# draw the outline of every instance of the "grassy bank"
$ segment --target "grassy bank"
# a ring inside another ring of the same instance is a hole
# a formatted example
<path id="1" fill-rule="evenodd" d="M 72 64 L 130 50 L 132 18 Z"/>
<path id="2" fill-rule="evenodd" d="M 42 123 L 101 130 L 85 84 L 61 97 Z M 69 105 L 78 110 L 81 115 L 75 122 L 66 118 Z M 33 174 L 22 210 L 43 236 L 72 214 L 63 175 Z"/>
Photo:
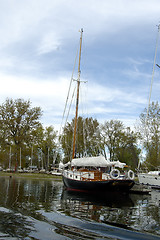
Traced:
<path id="1" fill-rule="evenodd" d="M 37 179 L 41 179 L 56 180 L 60 180 L 63 178 L 60 176 L 56 176 L 51 174 L 39 173 L 17 173 L 19 172 L 12 173 L 4 172 L 0 172 L 0 177 L 5 177 L 3 176 L 9 177 L 24 178 Z"/>

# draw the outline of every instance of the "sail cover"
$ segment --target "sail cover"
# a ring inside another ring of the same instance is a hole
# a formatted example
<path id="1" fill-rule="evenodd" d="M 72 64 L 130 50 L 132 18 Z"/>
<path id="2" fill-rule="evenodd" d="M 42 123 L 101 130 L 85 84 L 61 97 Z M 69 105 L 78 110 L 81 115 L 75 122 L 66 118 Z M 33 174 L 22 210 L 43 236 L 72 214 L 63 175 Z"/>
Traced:
<path id="1" fill-rule="evenodd" d="M 122 168 L 123 169 L 126 165 L 127 167 L 126 163 L 123 163 L 118 160 L 119 161 L 111 161 L 110 163 L 112 166 Z"/>
<path id="2" fill-rule="evenodd" d="M 71 166 L 82 167 L 106 167 L 111 166 L 123 168 L 126 164 L 124 163 L 122 163 L 118 161 L 111 162 L 111 161 L 105 159 L 105 157 L 101 155 L 101 156 L 94 157 L 90 157 L 78 158 L 72 159 L 71 164 Z"/>
<path id="3" fill-rule="evenodd" d="M 71 166 L 86 167 L 105 167 L 109 166 L 109 164 L 110 162 L 106 160 L 104 156 L 100 155 L 102 156 L 92 157 L 88 157 L 80 158 L 72 159 L 71 164 Z"/>

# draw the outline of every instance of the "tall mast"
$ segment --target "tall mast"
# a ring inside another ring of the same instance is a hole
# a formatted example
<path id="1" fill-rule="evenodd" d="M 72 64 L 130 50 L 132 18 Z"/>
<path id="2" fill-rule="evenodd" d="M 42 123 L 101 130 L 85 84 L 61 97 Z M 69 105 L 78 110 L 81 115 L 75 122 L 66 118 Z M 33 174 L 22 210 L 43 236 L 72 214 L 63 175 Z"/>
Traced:
<path id="1" fill-rule="evenodd" d="M 80 38 L 80 43 L 79 56 L 78 71 L 77 87 L 77 91 L 76 106 L 76 111 L 75 115 L 74 128 L 73 142 L 73 146 L 72 159 L 73 159 L 75 155 L 75 150 L 76 134 L 77 125 L 78 113 L 79 98 L 79 94 L 80 80 L 80 72 L 81 74 L 80 67 L 81 55 L 82 41 L 82 37 L 83 29 L 81 29 L 80 32 L 81 33 Z"/>
<path id="2" fill-rule="evenodd" d="M 158 64 L 156 64 L 156 59 L 158 47 L 159 40 L 160 34 L 160 23 L 158 26 L 158 31 L 156 43 L 156 47 L 155 52 L 153 66 L 152 75 L 150 87 L 150 91 L 149 95 L 148 106 L 146 115 L 145 120 L 145 127 L 144 129 L 146 134 L 146 132 L 147 122 L 149 114 L 150 104 L 152 89 L 154 76 L 155 70 L 155 65 L 158 65 L 156 66 L 160 67 Z M 144 139 L 142 142 L 142 147 L 140 155 L 142 159 L 143 150 L 144 141 Z M 141 162 L 140 163 L 140 159 L 138 165 L 138 170 L 139 170 Z"/>

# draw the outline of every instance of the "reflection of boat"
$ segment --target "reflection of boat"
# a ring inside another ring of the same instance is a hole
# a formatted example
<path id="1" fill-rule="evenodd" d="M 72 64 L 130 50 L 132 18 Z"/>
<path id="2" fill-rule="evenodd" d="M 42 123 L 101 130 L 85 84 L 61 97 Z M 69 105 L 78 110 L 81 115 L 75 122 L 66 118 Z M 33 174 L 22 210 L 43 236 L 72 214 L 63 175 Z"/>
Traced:
<path id="1" fill-rule="evenodd" d="M 125 228 L 128 226 L 124 223 L 115 221 L 115 217 L 116 215 L 116 219 L 121 219 L 121 216 L 123 207 L 127 209 L 131 208 L 135 205 L 134 204 L 132 200 L 128 194 L 116 192 L 112 192 L 112 194 L 106 192 L 97 194 L 91 193 L 72 191 L 64 189 L 61 198 L 61 210 L 67 213 L 67 215 L 78 218 L 89 219 L 90 219 L 97 222 L 102 222 L 107 224 L 114 225 Z M 113 211 L 110 209 L 114 209 Z M 126 214 L 127 216 L 127 211 Z"/>
<path id="2" fill-rule="evenodd" d="M 107 192 L 102 193 L 102 192 L 98 194 L 94 193 L 81 192 L 68 190 L 64 189 L 62 195 L 62 199 L 64 200 L 68 200 L 70 203 L 73 202 L 77 201 L 79 204 L 83 205 L 84 201 L 87 204 L 92 205 L 99 206 L 118 207 L 116 208 L 127 207 L 133 207 L 134 205 L 134 204 L 130 196 L 127 194 L 116 192 L 112 192 L 112 194 L 110 194 Z"/>
<path id="3" fill-rule="evenodd" d="M 78 73 L 77 86 L 76 111 L 74 125 L 73 148 L 72 159 L 71 163 L 67 164 L 67 169 L 64 168 L 62 175 L 64 184 L 67 188 L 74 190 L 97 191 L 104 191 L 111 190 L 128 191 L 134 184 L 134 172 L 130 170 L 128 172 L 124 170 L 120 172 L 124 168 L 126 164 L 121 162 L 117 161 L 112 162 L 107 160 L 102 156 L 91 157 L 75 158 L 76 134 L 77 126 L 78 110 L 79 98 L 80 76 L 80 64 L 81 54 L 82 36 L 83 30 L 81 29 L 80 45 L 79 56 Z M 68 168 L 70 165 L 70 169 Z"/>

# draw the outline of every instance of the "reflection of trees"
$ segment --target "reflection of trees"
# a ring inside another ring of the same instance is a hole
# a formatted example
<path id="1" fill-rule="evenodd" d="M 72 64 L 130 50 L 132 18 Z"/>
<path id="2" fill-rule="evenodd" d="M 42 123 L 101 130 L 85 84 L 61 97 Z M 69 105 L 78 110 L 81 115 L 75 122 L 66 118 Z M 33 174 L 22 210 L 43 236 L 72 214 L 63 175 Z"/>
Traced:
<path id="1" fill-rule="evenodd" d="M 58 193 L 60 189 L 61 185 L 59 185 L 58 181 L 57 183 L 52 181 L 34 180 L 27 180 L 11 178 L 3 178 L 1 181 L 1 195 L 0 202 L 3 206 L 16 209 L 19 211 L 19 208 L 23 210 L 23 211 L 28 210 L 32 212 L 41 208 L 45 210 L 45 211 L 49 211 L 53 209 L 54 202 L 55 197 Z"/>
<path id="2" fill-rule="evenodd" d="M 15 237 L 22 239 L 26 238 L 30 232 L 31 231 L 33 231 L 33 227 L 31 222 L 27 221 L 26 217 L 23 217 L 22 215 L 14 213 L 15 212 L 0 212 L 0 232 L 4 232 L 2 233 L 6 235 L 6 237 L 10 236 Z"/>
<path id="3" fill-rule="evenodd" d="M 155 233 L 159 234 L 160 226 L 160 212 L 157 206 L 156 207 L 154 202 L 153 205 L 151 199 L 150 195 L 132 195 L 132 199 L 134 203 L 134 207 L 129 209 L 123 208 L 125 209 L 116 209 L 117 213 L 117 215 L 114 210 L 110 216 L 105 214 L 104 220 L 105 219 L 107 224 L 108 221 L 113 221 L 113 223 L 121 223 L 122 225 L 129 226 L 133 229 L 135 229 L 143 232 L 146 231 L 150 233 Z"/>
<path id="4" fill-rule="evenodd" d="M 151 215 L 156 222 L 160 222 L 160 211 L 158 206 L 152 206 L 152 208 L 146 207 L 146 212 L 149 217 Z"/>
<path id="5" fill-rule="evenodd" d="M 30 216 L 43 222 L 44 218 L 38 210 L 42 209 L 46 211 L 52 211 L 56 204 L 56 198 L 59 194 L 61 187 L 61 183 L 51 181 L 35 180 L 29 180 L 10 178 L 1 178 L 0 185 L 0 206 L 11 211 L 7 212 L 4 211 L 0 212 L 1 216 L 0 221 L 0 232 L 13 236 L 20 237 L 18 236 L 24 237 L 28 235 L 28 232 L 33 231 L 33 226 L 31 229 L 32 222 L 28 221 L 25 216 Z"/>
<path id="6" fill-rule="evenodd" d="M 131 216 L 127 216 L 127 215 L 124 216 L 127 220 L 128 225 L 132 227 L 134 229 L 141 231 L 145 231 L 156 234 L 155 233 L 159 234 L 160 226 L 160 217 L 159 219 L 160 213 L 155 204 L 156 203 L 152 204 L 152 201 L 150 195 L 133 195 L 132 198 L 134 202 L 135 206 L 132 210 L 132 212 Z"/>
<path id="7" fill-rule="evenodd" d="M 101 222 L 115 226 L 134 229 L 142 231 L 147 231 L 154 234 L 156 230 L 159 231 L 160 227 L 160 210 L 154 205 L 149 204 L 150 202 L 150 195 L 137 195 L 135 194 L 130 197 L 126 195 L 117 195 L 113 196 L 112 193 L 106 196 L 96 195 L 95 196 L 91 195 L 70 192 L 64 191 L 62 196 L 61 203 L 61 210 L 67 215 L 72 217 L 81 218 L 88 220 L 95 220 L 93 221 Z"/>
<path id="8" fill-rule="evenodd" d="M 0 232 L 4 234 L 9 234 L 9 236 L 21 236 L 23 240 L 30 231 L 34 230 L 32 219 L 37 220 L 51 224 L 50 219 L 48 219 L 46 213 L 58 211 L 71 217 L 86 220 L 90 220 L 96 222 L 101 222 L 115 226 L 126 228 L 130 227 L 132 229 L 154 233 L 159 233 L 160 225 L 160 213 L 159 206 L 156 206 L 151 199 L 150 195 L 143 196 L 134 194 L 130 196 L 129 195 L 111 194 L 108 193 L 104 194 L 86 194 L 69 192 L 65 190 L 62 193 L 62 183 L 48 180 L 30 180 L 2 177 L 0 179 L 0 212 L 1 216 L 0 221 Z M 63 232 L 64 228 L 56 221 L 51 223 L 57 228 L 57 231 Z"/>

